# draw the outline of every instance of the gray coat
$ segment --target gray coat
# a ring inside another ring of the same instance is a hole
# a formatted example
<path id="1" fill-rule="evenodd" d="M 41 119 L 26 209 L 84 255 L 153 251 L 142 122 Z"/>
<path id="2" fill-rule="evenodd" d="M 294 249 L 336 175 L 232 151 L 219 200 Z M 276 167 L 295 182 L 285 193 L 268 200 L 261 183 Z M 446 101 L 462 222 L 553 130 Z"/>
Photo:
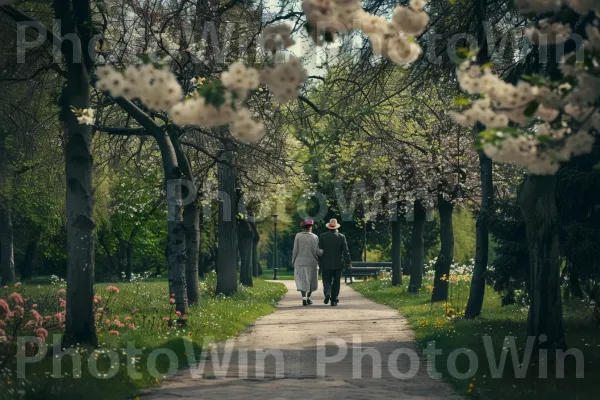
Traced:
<path id="1" fill-rule="evenodd" d="M 310 232 L 300 232 L 296 234 L 294 244 L 292 258 L 292 266 L 305 266 L 318 267 L 318 257 L 324 253 L 319 247 L 319 238 L 314 234 Z"/>

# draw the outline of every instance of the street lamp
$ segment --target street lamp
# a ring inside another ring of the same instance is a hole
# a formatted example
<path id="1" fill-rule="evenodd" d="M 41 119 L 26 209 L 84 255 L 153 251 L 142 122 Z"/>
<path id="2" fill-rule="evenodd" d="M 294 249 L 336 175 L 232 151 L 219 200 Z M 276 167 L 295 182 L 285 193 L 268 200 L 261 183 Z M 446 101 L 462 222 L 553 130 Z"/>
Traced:
<path id="1" fill-rule="evenodd" d="M 274 272 L 273 280 L 277 280 L 278 263 L 277 252 L 277 230 L 278 214 L 273 214 L 274 232 L 274 250 L 273 254 L 274 256 L 274 260 L 273 264 Z"/>

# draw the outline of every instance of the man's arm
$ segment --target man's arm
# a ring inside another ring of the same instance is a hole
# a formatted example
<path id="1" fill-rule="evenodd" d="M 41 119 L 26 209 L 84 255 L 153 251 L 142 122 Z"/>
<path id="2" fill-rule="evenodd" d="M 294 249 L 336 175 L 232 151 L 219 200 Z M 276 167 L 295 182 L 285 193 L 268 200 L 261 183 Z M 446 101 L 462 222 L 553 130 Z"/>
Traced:
<path id="1" fill-rule="evenodd" d="M 346 237 L 342 235 L 343 241 L 343 253 L 342 255 L 346 266 L 351 267 L 351 258 L 348 247 Z"/>
<path id="2" fill-rule="evenodd" d="M 316 251 L 316 256 L 318 257 L 322 256 L 323 252 L 322 247 L 321 249 L 320 241 L 319 237 L 315 235 L 316 243 L 316 247 L 315 245 Z"/>

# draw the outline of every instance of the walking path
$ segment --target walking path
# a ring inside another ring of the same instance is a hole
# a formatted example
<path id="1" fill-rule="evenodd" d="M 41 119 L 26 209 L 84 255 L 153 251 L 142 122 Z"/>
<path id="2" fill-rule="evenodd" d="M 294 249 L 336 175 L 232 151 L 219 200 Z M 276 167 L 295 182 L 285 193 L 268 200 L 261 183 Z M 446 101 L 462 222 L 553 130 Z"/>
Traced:
<path id="1" fill-rule="evenodd" d="M 390 359 L 395 349 L 417 349 L 406 320 L 391 308 L 377 304 L 363 297 L 346 285 L 342 284 L 339 307 L 324 306 L 322 293 L 313 294 L 314 305 L 303 307 L 293 281 L 282 281 L 288 290 L 275 312 L 259 320 L 235 341 L 228 370 L 219 377 L 219 369 L 212 369 L 212 360 L 208 360 L 202 378 L 192 379 L 189 369 L 184 369 L 157 389 L 150 391 L 143 399 L 183 399 L 187 398 L 228 400 L 241 399 L 277 400 L 392 399 L 460 399 L 447 384 L 429 377 L 425 359 L 421 356 L 412 361 L 405 355 Z M 358 358 L 359 350 L 352 347 L 359 339 L 355 335 L 360 335 L 363 353 L 380 353 L 381 378 L 376 376 L 377 368 L 373 369 L 373 358 L 368 355 Z M 255 362 L 262 349 L 269 354 L 264 358 L 265 362 Z M 220 343 L 218 361 L 222 361 L 226 346 Z M 419 368 L 412 377 L 401 379 L 411 368 L 415 368 Z M 318 339 L 327 340 L 327 345 L 318 350 L 317 344 Z M 346 356 L 342 358 L 344 343 L 348 343 Z M 323 361 L 328 356 L 328 363 L 321 362 L 319 368 L 317 360 Z M 280 361 L 276 363 L 274 354 L 279 355 Z"/>

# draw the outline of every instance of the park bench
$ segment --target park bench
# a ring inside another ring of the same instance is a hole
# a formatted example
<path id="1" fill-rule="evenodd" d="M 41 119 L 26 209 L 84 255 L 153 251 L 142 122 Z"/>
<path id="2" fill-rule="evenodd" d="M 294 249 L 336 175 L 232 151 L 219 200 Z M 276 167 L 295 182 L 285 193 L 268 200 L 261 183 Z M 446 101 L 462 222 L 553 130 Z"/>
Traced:
<path id="1" fill-rule="evenodd" d="M 347 283 L 349 278 L 351 283 L 353 282 L 353 278 L 357 278 L 372 277 L 378 279 L 379 273 L 387 271 L 391 271 L 392 262 L 352 262 L 352 268 L 343 272 L 345 283 Z"/>

